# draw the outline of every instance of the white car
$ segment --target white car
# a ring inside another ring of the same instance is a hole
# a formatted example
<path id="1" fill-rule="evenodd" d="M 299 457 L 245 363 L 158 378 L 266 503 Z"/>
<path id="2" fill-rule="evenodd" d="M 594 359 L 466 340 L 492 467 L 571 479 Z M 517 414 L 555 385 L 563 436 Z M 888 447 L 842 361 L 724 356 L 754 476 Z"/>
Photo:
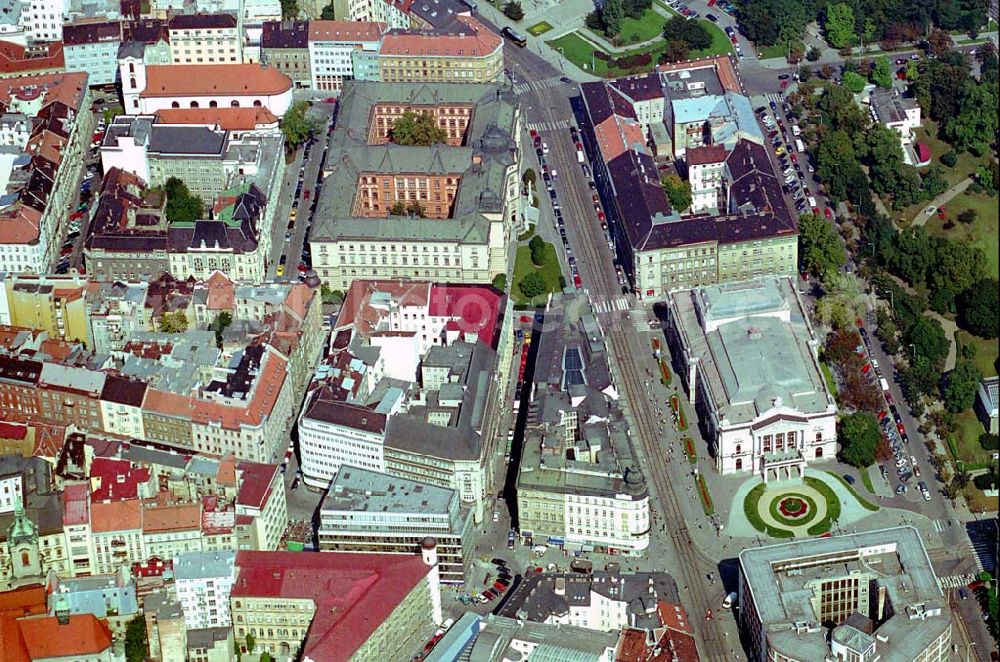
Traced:
<path id="1" fill-rule="evenodd" d="M 901 458 L 895 462 L 898 469 L 906 466 L 907 462 L 906 458 Z"/>
<path id="2" fill-rule="evenodd" d="M 547 145 L 547 143 L 543 142 L 542 145 L 542 150 L 543 154 L 547 154 L 549 153 L 549 149 Z"/>
<path id="3" fill-rule="evenodd" d="M 556 169 L 552 169 L 551 171 L 551 175 L 552 179 L 558 179 L 558 173 Z"/>
<path id="4" fill-rule="evenodd" d="M 493 514 L 492 521 L 495 522 L 499 522 L 500 515 L 498 511 L 494 511 Z"/>
<path id="5" fill-rule="evenodd" d="M 925 490 L 925 491 L 922 492 L 923 497 L 925 501 L 929 501 L 931 500 L 931 496 L 929 492 Z"/>
<path id="6" fill-rule="evenodd" d="M 722 604 L 722 609 L 730 609 L 736 601 L 737 597 L 737 592 L 732 592 L 727 595 Z"/>

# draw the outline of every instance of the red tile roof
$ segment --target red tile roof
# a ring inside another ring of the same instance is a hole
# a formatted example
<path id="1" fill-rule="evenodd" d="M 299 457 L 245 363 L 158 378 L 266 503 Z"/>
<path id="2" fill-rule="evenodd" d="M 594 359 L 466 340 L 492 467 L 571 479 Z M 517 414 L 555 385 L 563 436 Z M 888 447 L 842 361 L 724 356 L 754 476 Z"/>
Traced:
<path id="1" fill-rule="evenodd" d="M 471 17 L 457 16 L 458 20 L 466 24 L 466 28 L 453 28 L 445 30 L 391 30 L 383 38 L 379 51 L 381 55 L 403 56 L 464 57 L 482 57 L 493 53 L 502 48 L 503 42 L 501 38 Z"/>
<path id="2" fill-rule="evenodd" d="M 9 41 L 0 41 L 0 74 L 26 74 L 35 72 L 57 71 L 65 68 L 62 42 L 51 42 L 47 44 L 47 54 L 41 57 L 26 55 L 26 47 Z"/>
<path id="3" fill-rule="evenodd" d="M 35 584 L 0 593 L 0 615 L 19 617 L 44 614 L 47 612 L 47 590 L 42 584 Z"/>
<path id="4" fill-rule="evenodd" d="M 279 465 L 265 464 L 246 461 L 240 461 L 237 468 L 240 473 L 240 485 L 236 504 L 263 509 L 269 497 L 273 480 L 279 469 Z"/>
<path id="5" fill-rule="evenodd" d="M 292 81 L 277 69 L 256 64 L 176 65 L 155 65 L 146 67 L 147 84 L 140 96 L 145 97 L 244 95 L 276 95 L 291 89 Z"/>
<path id="6" fill-rule="evenodd" d="M 149 468 L 133 468 L 130 461 L 103 457 L 95 457 L 91 463 L 90 476 L 94 489 L 92 497 L 94 501 L 118 501 L 139 498 L 139 485 L 149 482 L 151 474 Z"/>
<path id="7" fill-rule="evenodd" d="M 0 650 L 3 654 L 3 658 L 4 662 L 32 662 L 22 638 L 18 622 L 14 616 L 0 614 Z"/>
<path id="8" fill-rule="evenodd" d="M 90 492 L 88 483 L 74 483 L 65 486 L 63 494 L 63 526 L 73 526 L 86 524 L 90 522 Z"/>
<path id="9" fill-rule="evenodd" d="M 419 556 L 345 553 L 317 554 L 290 552 L 239 551 L 236 558 L 237 578 L 231 593 L 233 597 L 295 598 L 312 600 L 317 608 L 303 648 L 304 657 L 329 662 L 348 660 L 422 580 L 428 575 L 429 569 Z"/>
<path id="10" fill-rule="evenodd" d="M 271 414 L 287 375 L 287 361 L 275 352 L 267 352 L 260 373 L 253 384 L 253 395 L 247 406 L 228 406 L 219 402 L 199 399 L 194 402 L 193 422 L 199 424 L 220 423 L 224 429 L 239 430 L 241 425 L 258 426 Z"/>
<path id="11" fill-rule="evenodd" d="M 716 143 L 687 149 L 685 153 L 685 157 L 689 165 L 701 165 L 726 162 L 727 153 L 724 145 Z"/>
<path id="12" fill-rule="evenodd" d="M 25 646 L 31 659 L 69 657 L 96 655 L 108 650 L 112 644 L 111 632 L 106 622 L 89 613 L 70 615 L 68 624 L 60 624 L 55 616 L 38 618 L 20 619 L 18 623 Z"/>
<path id="13" fill-rule="evenodd" d="M 102 533 L 142 529 L 142 510 L 140 501 L 136 499 L 104 503 L 91 501 L 91 521 L 93 533 Z"/>
<path id="14" fill-rule="evenodd" d="M 491 286 L 461 285 L 435 285 L 431 288 L 428 314 L 432 317 L 442 317 L 453 318 L 462 333 L 476 333 L 483 342 L 495 348 L 494 337 L 498 335 L 498 320 L 502 314 L 501 307 L 504 302 L 504 295 Z"/>
<path id="15" fill-rule="evenodd" d="M 157 499 L 151 499 L 144 504 L 142 521 L 144 533 L 152 533 L 172 531 L 188 531 L 200 528 L 201 520 L 201 502 L 177 504 L 157 503 Z"/>
<path id="16" fill-rule="evenodd" d="M 255 129 L 262 126 L 275 125 L 280 121 L 269 109 L 262 107 L 240 107 L 234 108 L 165 109 L 161 109 L 155 113 L 163 124 L 193 124 L 211 126 L 217 126 L 224 130 L 239 130 L 246 131 Z"/>
<path id="17" fill-rule="evenodd" d="M 26 439 L 28 431 L 27 425 L 20 423 L 9 423 L 4 421 L 0 421 L 0 438 L 12 440 L 22 440 Z"/>
<path id="18" fill-rule="evenodd" d="M 378 22 L 357 21 L 321 20 L 311 20 L 309 24 L 309 41 L 358 41 L 377 42 L 386 30 L 386 24 Z"/>

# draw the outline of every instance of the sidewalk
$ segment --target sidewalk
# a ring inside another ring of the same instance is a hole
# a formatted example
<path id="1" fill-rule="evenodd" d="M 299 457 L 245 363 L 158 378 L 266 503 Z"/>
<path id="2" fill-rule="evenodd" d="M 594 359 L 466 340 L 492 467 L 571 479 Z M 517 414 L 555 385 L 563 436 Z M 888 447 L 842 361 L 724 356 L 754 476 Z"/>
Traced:
<path id="1" fill-rule="evenodd" d="M 971 177 L 967 177 L 936 197 L 912 219 L 912 226 L 916 227 L 925 225 L 927 222 L 940 207 L 946 204 L 955 197 L 965 191 L 973 182 Z"/>

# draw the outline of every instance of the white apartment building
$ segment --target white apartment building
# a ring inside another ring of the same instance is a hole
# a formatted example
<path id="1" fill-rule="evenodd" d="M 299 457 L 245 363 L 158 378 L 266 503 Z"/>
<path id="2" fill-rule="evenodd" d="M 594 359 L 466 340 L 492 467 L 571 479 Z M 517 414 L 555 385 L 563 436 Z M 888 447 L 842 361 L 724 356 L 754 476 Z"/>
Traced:
<path id="1" fill-rule="evenodd" d="M 805 464 L 834 458 L 837 449 L 836 430 L 837 408 L 820 371 L 817 354 L 819 344 L 793 282 L 785 276 L 676 292 L 668 296 L 669 325 L 667 335 L 677 375 L 686 381 L 699 418 L 706 426 L 718 470 L 724 474 L 748 471 L 768 479 L 803 475 Z"/>
<path id="2" fill-rule="evenodd" d="M 691 187 L 692 203 L 689 213 L 715 212 L 725 207 L 725 203 L 720 200 L 724 181 L 727 153 L 723 145 L 715 144 L 687 149 L 685 154 L 688 170 L 688 181 Z"/>
<path id="3" fill-rule="evenodd" d="M 367 52 L 373 55 L 378 52 L 380 40 L 385 28 L 384 24 L 355 21 L 321 20 L 311 20 L 309 24 L 308 50 L 312 72 L 312 88 L 318 90 L 340 90 L 344 81 L 354 77 L 353 57 L 359 52 Z"/>
<path id="4" fill-rule="evenodd" d="M 173 558 L 174 585 L 178 601 L 183 608 L 185 624 L 188 629 L 215 627 L 230 627 L 232 623 L 229 605 L 229 595 L 235 579 L 235 550 L 208 552 L 196 552 L 179 555 Z"/>
<path id="5" fill-rule="evenodd" d="M 142 404 L 147 386 L 145 382 L 125 379 L 108 373 L 100 399 L 101 417 L 103 430 L 108 433 L 128 438 L 145 439 L 145 434 L 142 413 Z"/>
<path id="6" fill-rule="evenodd" d="M 112 574 L 118 570 L 122 564 L 130 564 L 147 558 L 143 536 L 141 503 L 139 499 L 91 503 L 91 523 L 92 569 L 94 574 Z"/>
<path id="7" fill-rule="evenodd" d="M 412 554 L 426 537 L 431 536 L 436 541 L 441 583 L 464 584 L 474 551 L 473 521 L 471 509 L 462 508 L 457 491 L 351 466 L 341 466 L 320 506 L 320 524 L 317 532 L 320 551 Z"/>
<path id="8" fill-rule="evenodd" d="M 31 41 L 62 41 L 62 34 L 63 16 L 66 9 L 66 0 L 30 0 L 23 11 L 21 19 Z"/>
<path id="9" fill-rule="evenodd" d="M 214 14 L 180 14 L 170 19 L 168 29 L 171 56 L 173 64 L 239 64 L 243 62 L 242 51 L 242 37 L 236 16 L 225 13 Z"/>
<path id="10" fill-rule="evenodd" d="M 0 513 L 14 512 L 16 506 L 19 502 L 23 502 L 22 483 L 22 476 L 20 471 L 6 475 L 0 474 Z"/>
<path id="11" fill-rule="evenodd" d="M 346 0 L 348 17 L 353 21 L 375 22 L 384 23 L 389 29 L 396 28 L 410 28 L 413 22 L 410 17 L 402 8 L 402 4 L 383 0 Z"/>
<path id="12" fill-rule="evenodd" d="M 243 461 L 238 464 L 237 469 L 239 476 L 240 488 L 236 502 L 236 518 L 253 517 L 246 538 L 241 538 L 238 548 L 265 551 L 273 551 L 278 549 L 280 539 L 288 524 L 287 504 L 282 477 L 278 464 L 263 464 Z"/>

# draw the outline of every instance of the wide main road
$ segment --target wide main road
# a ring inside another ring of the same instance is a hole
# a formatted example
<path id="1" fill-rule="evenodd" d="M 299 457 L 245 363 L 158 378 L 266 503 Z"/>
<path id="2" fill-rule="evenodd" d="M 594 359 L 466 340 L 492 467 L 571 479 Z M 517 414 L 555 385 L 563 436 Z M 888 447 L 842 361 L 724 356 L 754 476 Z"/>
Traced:
<path id="1" fill-rule="evenodd" d="M 574 252 L 582 281 L 598 312 L 619 386 L 631 411 L 634 435 L 648 461 L 644 467 L 651 490 L 651 498 L 670 535 L 668 541 L 655 535 L 651 545 L 673 546 L 672 555 L 677 566 L 657 569 L 671 571 L 681 588 L 682 600 L 695 630 L 703 658 L 714 660 L 732 660 L 733 655 L 717 620 L 704 620 L 707 609 L 718 609 L 718 603 L 708 594 L 706 574 L 717 571 L 716 563 L 693 544 L 678 499 L 667 476 L 666 459 L 654 414 L 648 405 L 648 390 L 643 383 L 648 377 L 643 360 L 648 360 L 651 350 L 639 338 L 629 314 L 614 305 L 623 299 L 613 264 L 614 257 L 596 217 L 588 184 L 577 161 L 575 148 L 565 127 L 574 117 L 569 99 L 579 93 L 575 86 L 553 83 L 561 73 L 531 51 L 505 46 L 506 63 L 517 79 L 520 103 L 525 123 L 539 128 L 542 138 L 549 146 L 548 163 L 561 174 L 556 186 L 571 247 Z M 731 638 L 734 646 L 737 638 L 734 631 Z"/>

